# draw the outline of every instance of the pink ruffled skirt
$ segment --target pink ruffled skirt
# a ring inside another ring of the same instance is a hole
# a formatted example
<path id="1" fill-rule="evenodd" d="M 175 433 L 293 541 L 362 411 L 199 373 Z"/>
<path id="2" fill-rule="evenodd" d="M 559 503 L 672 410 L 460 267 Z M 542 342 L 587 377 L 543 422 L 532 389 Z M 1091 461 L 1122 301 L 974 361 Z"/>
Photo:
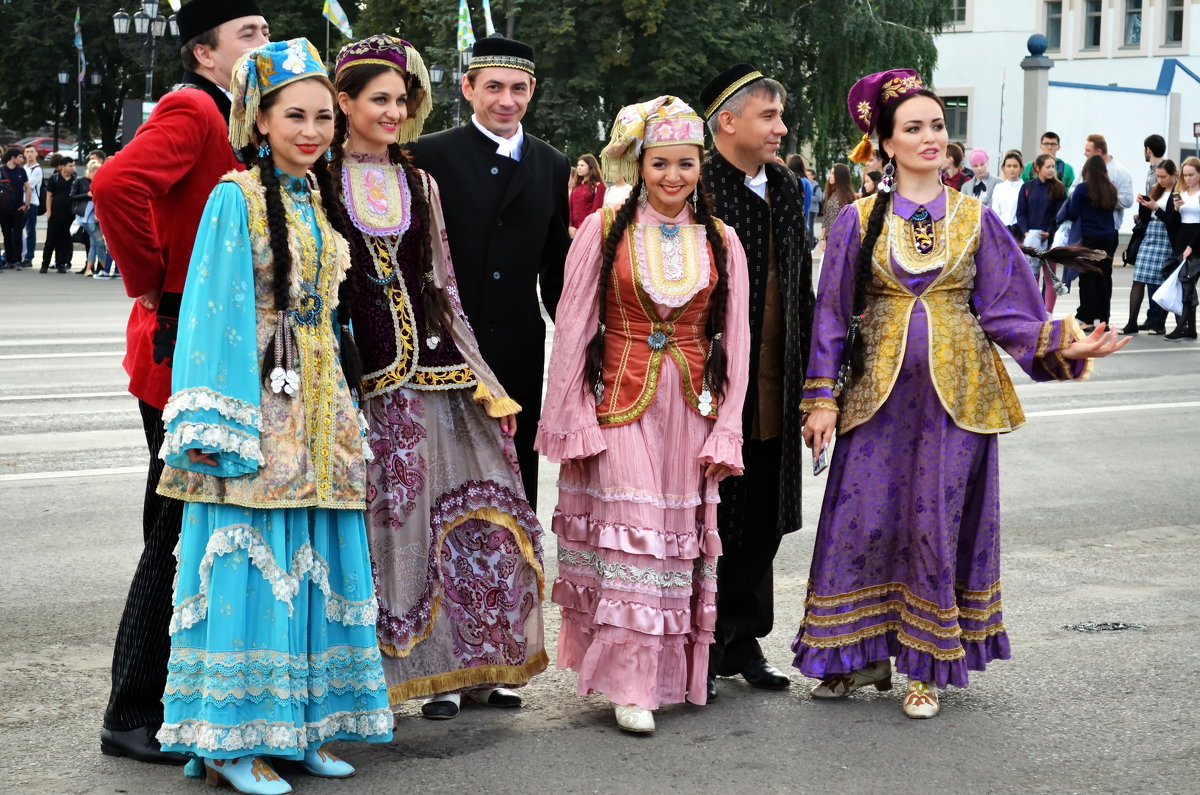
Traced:
<path id="1" fill-rule="evenodd" d="M 601 693 L 615 703 L 653 709 L 673 703 L 705 704 L 708 657 L 716 619 L 716 562 L 721 550 L 716 526 L 717 484 L 706 478 L 698 457 L 714 422 L 695 413 L 683 402 L 677 368 L 663 366 L 656 395 L 644 414 L 631 424 L 600 429 L 608 450 L 596 456 L 566 463 L 559 474 L 559 500 L 551 526 L 558 540 L 558 574 L 551 597 L 562 609 L 563 622 L 558 641 L 557 667 L 579 672 L 578 694 Z"/>

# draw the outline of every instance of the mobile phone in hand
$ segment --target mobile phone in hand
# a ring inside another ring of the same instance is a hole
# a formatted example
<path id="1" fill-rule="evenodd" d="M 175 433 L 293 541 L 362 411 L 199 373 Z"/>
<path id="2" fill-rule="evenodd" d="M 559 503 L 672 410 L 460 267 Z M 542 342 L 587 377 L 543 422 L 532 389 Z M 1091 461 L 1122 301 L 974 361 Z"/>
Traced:
<path id="1" fill-rule="evenodd" d="M 821 474 L 824 470 L 828 468 L 828 444 L 823 444 L 819 454 L 814 456 L 813 465 L 813 476 Z"/>

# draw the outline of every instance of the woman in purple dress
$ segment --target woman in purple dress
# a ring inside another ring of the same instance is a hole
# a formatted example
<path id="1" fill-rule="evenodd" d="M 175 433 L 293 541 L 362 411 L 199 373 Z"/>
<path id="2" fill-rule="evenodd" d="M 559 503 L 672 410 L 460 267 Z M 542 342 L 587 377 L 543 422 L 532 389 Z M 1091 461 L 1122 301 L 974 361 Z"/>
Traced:
<path id="1" fill-rule="evenodd" d="M 804 402 L 806 440 L 817 458 L 839 431 L 817 534 L 804 620 L 793 646 L 796 668 L 822 682 L 811 692 L 816 698 L 841 698 L 866 685 L 891 689 L 892 665 L 910 678 L 902 709 L 908 717 L 927 718 L 938 714 L 937 687 L 968 685 L 968 672 L 1010 655 L 1001 609 L 997 435 L 1020 427 L 1025 418 L 993 342 L 999 343 L 1034 380 L 1086 378 L 1090 359 L 1108 355 L 1124 345 L 1101 327 L 1085 338 L 1074 319 L 1048 320 L 1026 260 L 997 216 L 973 197 L 945 189 L 937 175 L 947 147 L 943 105 L 912 70 L 899 69 L 864 77 L 849 92 L 849 111 L 865 134 L 853 157 L 863 163 L 871 154 L 870 134 L 876 131 L 886 171 L 879 192 L 844 209 L 831 229 L 820 282 Z"/>

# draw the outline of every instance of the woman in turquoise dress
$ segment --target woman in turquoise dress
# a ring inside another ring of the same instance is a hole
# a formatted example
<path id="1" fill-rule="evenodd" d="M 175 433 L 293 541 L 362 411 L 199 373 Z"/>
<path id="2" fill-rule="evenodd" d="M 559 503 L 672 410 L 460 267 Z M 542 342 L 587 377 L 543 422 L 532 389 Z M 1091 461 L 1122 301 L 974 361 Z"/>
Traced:
<path id="1" fill-rule="evenodd" d="M 322 158 L 333 137 L 333 90 L 313 45 L 298 39 L 250 50 L 235 66 L 230 138 L 251 168 L 226 175 L 211 195 L 201 222 L 184 292 L 162 454 L 167 464 L 158 492 L 187 502 L 179 546 L 164 721 L 158 736 L 164 749 L 202 758 L 210 784 L 229 783 L 240 792 L 276 795 L 292 791 L 265 757 L 294 759 L 311 775 L 341 778 L 355 770 L 322 747 L 331 740 L 388 741 L 393 727 L 375 634 L 376 607 L 364 527 L 365 465 L 361 420 L 340 361 L 336 297 L 349 262 L 346 241 L 331 225 L 321 198 L 332 194 Z"/>

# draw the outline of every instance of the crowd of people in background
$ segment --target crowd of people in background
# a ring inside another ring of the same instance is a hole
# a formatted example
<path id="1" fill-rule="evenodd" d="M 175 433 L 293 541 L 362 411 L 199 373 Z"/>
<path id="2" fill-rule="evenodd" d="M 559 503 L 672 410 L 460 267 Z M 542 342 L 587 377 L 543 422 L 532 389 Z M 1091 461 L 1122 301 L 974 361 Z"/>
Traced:
<path id="1" fill-rule="evenodd" d="M 11 147 L 5 151 L 0 173 L 0 227 L 3 231 L 4 247 L 0 270 L 18 270 L 33 267 L 38 244 L 38 218 L 45 217 L 45 236 L 43 240 L 40 273 L 71 273 L 75 246 L 80 245 L 85 253 L 84 266 L 74 273 L 101 279 L 120 278 L 119 270 L 109 254 L 91 194 L 92 181 L 107 159 L 107 153 L 98 149 L 89 152 L 82 174 L 78 174 L 76 161 L 72 156 L 55 153 L 42 161 L 36 146 Z"/>

